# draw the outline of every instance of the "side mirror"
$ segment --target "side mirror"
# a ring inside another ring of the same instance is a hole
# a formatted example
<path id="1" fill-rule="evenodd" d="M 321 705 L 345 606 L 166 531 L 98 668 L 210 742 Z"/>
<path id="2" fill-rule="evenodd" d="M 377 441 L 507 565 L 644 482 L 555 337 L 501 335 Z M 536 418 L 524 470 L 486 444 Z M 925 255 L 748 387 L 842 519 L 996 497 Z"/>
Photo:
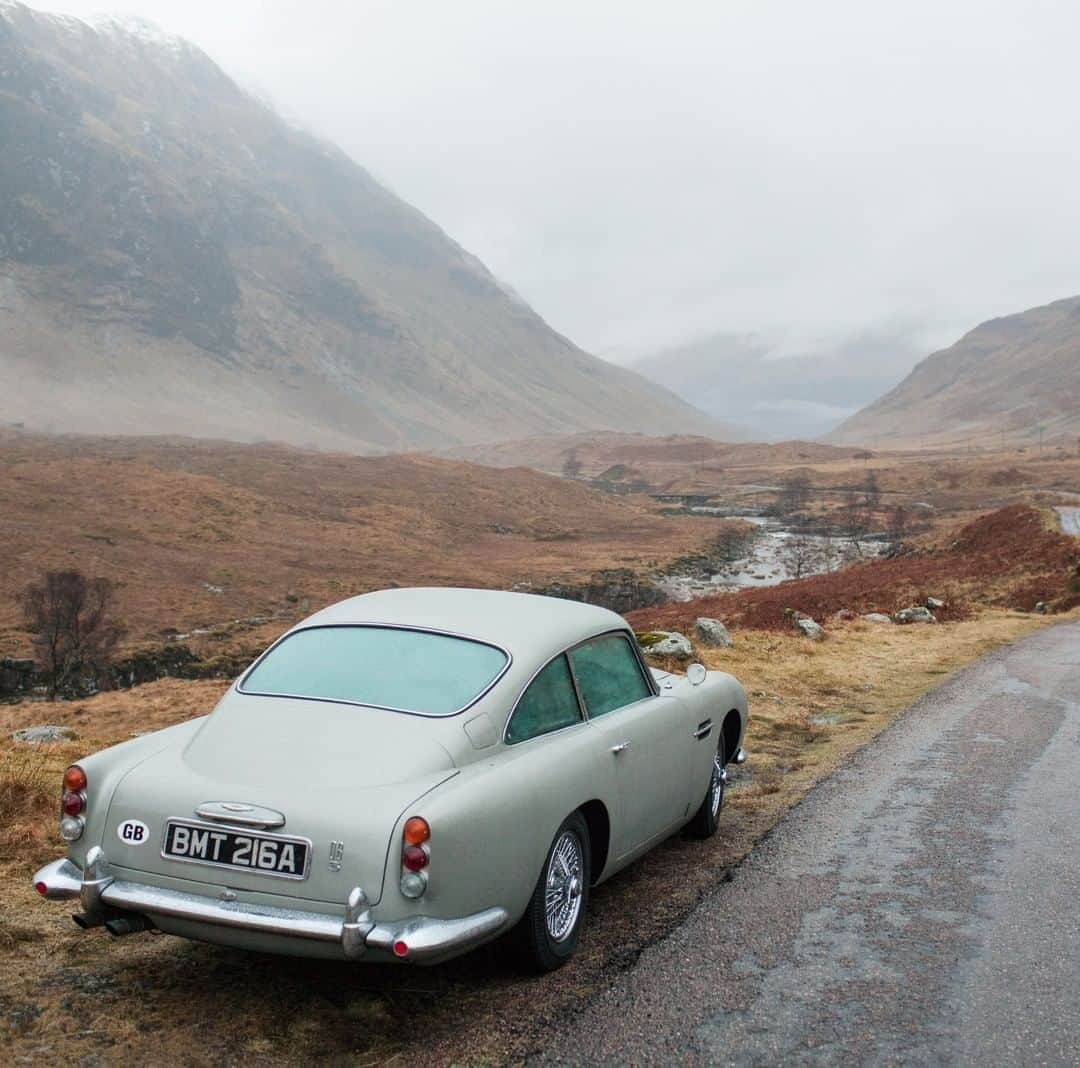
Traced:
<path id="1" fill-rule="evenodd" d="M 691 685 L 695 686 L 699 685 L 706 680 L 707 674 L 706 668 L 701 664 L 697 662 L 693 662 L 687 667 L 686 676 Z"/>

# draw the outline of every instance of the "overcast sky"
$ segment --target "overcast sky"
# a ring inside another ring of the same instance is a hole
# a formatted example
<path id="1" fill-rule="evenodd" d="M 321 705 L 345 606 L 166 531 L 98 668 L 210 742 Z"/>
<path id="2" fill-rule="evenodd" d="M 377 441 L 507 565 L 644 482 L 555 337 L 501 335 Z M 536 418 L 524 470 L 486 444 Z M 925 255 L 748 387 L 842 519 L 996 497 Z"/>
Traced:
<path id="1" fill-rule="evenodd" d="M 860 333 L 894 329 L 930 349 L 984 319 L 1080 292 L 1080 5 L 1068 0 L 901 0 L 686 0 L 451 0 L 303 0 L 119 0 L 119 10 L 142 15 L 192 40 L 291 119 L 336 142 L 396 192 L 422 210 L 530 301 L 553 326 L 589 350 L 619 360 L 714 332 L 764 334 L 790 352 Z M 32 5 L 82 15 L 101 10 L 108 0 L 31 0 Z"/>

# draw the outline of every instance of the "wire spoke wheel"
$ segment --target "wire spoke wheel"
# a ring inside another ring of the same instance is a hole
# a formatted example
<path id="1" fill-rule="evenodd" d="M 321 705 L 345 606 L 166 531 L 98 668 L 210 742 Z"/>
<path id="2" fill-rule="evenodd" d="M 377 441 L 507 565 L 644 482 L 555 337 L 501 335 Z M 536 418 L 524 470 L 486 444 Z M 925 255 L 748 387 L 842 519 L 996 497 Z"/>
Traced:
<path id="1" fill-rule="evenodd" d="M 558 837 L 552 850 L 545 878 L 545 921 L 548 934 L 554 942 L 563 942 L 575 928 L 581 909 L 584 866 L 583 847 L 576 834 L 569 830 L 564 830 Z"/>

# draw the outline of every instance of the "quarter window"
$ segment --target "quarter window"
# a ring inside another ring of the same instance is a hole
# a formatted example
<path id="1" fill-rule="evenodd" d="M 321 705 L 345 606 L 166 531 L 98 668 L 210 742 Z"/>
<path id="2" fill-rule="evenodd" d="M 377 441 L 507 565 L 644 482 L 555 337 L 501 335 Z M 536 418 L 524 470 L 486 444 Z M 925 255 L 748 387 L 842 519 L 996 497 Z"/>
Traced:
<path id="1" fill-rule="evenodd" d="M 610 634 L 593 639 L 573 649 L 570 654 L 575 674 L 588 716 L 594 718 L 649 697 L 652 693 L 644 677 L 638 660 L 626 638 L 618 634 Z"/>
<path id="2" fill-rule="evenodd" d="M 541 670 L 525 690 L 512 715 L 508 727 L 506 737 L 508 743 L 516 743 L 572 725 L 582 718 L 565 654 L 561 655 Z"/>

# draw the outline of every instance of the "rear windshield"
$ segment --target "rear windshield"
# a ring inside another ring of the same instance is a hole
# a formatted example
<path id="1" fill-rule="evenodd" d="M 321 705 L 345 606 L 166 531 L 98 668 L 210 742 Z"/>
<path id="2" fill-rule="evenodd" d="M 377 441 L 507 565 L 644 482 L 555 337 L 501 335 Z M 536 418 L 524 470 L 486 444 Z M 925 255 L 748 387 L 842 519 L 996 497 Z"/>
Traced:
<path id="1" fill-rule="evenodd" d="M 502 650 L 475 640 L 424 631 L 371 626 L 310 627 L 288 636 L 264 655 L 242 680 L 239 689 L 245 693 L 341 701 L 432 716 L 451 716 L 469 706 L 499 677 L 509 660 Z"/>

